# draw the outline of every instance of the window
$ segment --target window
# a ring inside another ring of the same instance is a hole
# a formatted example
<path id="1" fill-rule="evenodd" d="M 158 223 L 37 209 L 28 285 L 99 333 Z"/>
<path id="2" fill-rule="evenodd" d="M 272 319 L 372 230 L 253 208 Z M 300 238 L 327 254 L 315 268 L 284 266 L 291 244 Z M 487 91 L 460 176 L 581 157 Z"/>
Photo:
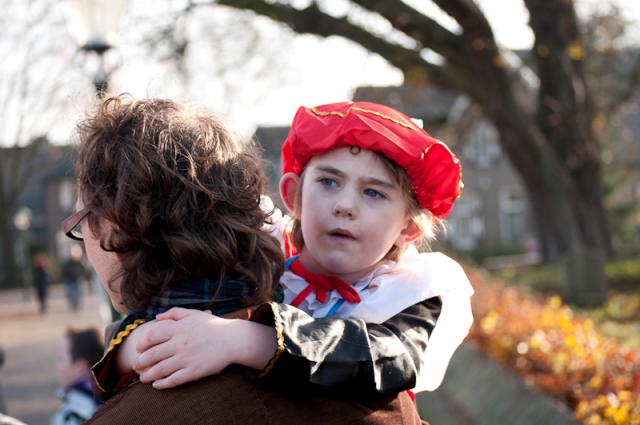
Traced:
<path id="1" fill-rule="evenodd" d="M 478 244 L 479 240 L 484 234 L 485 229 L 484 222 L 481 214 L 482 208 L 482 203 L 480 198 L 477 193 L 465 191 L 463 196 L 457 200 L 447 221 L 451 227 L 450 238 L 453 248 L 461 250 L 473 250 Z"/>
<path id="2" fill-rule="evenodd" d="M 499 137 L 498 132 L 492 124 L 484 120 L 479 120 L 473 124 L 469 130 L 468 136 L 468 140 L 463 150 L 463 155 L 473 163 L 477 168 L 484 169 L 492 167 L 500 157 L 501 151 L 500 147 L 498 143 Z"/>
<path id="3" fill-rule="evenodd" d="M 514 186 L 508 186 L 501 189 L 499 196 L 500 224 L 500 230 L 502 243 L 509 244 L 520 242 L 525 237 L 526 229 L 525 217 L 526 205 L 525 199 L 521 192 Z"/>

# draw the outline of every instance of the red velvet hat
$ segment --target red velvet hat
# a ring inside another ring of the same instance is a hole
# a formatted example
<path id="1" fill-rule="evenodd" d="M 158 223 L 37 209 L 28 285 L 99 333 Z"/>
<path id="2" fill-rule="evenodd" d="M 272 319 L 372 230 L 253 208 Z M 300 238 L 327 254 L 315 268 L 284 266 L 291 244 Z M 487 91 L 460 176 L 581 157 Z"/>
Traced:
<path id="1" fill-rule="evenodd" d="M 407 173 L 412 182 L 413 192 L 420 206 L 427 209 L 437 218 L 444 219 L 449 213 L 463 186 L 461 179 L 461 169 L 459 161 L 445 144 L 433 138 L 405 115 L 391 108 L 377 104 L 365 102 L 341 102 L 312 108 L 300 107 L 295 115 L 290 132 L 282 147 L 282 173 L 292 172 L 300 176 L 308 161 L 314 156 L 331 149 L 353 146 L 380 152 L 401 166 Z"/>

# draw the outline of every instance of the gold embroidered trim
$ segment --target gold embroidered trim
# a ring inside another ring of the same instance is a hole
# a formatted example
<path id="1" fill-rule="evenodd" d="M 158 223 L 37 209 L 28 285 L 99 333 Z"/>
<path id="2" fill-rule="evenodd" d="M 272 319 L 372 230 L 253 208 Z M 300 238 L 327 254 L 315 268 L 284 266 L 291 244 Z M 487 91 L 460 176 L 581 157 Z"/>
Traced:
<path id="1" fill-rule="evenodd" d="M 100 384 L 93 370 L 94 369 L 91 369 L 91 373 L 93 382 L 99 389 L 101 391 L 104 393 L 108 393 L 112 391 L 105 390 Z"/>
<path id="2" fill-rule="evenodd" d="M 125 329 L 117 334 L 116 338 L 110 341 L 109 347 L 105 353 L 102 358 L 97 364 L 101 363 L 105 358 L 109 352 L 113 350 L 115 346 L 120 344 L 124 337 L 128 336 L 132 330 L 133 330 L 143 323 L 147 321 L 146 319 L 136 319 L 132 324 L 127 325 Z M 112 393 L 121 388 L 111 390 L 107 390 L 102 387 L 94 372 L 93 367 L 91 370 L 93 381 L 100 390 L 104 393 Z"/>
<path id="3" fill-rule="evenodd" d="M 278 312 L 277 304 L 273 303 L 269 303 L 273 313 L 275 325 L 275 329 L 277 333 L 277 339 L 278 347 L 274 355 L 270 360 L 266 367 L 263 370 L 256 378 L 261 378 L 267 375 L 274 366 L 276 362 L 279 358 L 281 354 L 284 350 L 284 344 L 283 325 L 280 316 Z"/>
<path id="4" fill-rule="evenodd" d="M 147 321 L 146 319 L 136 319 L 132 324 L 127 325 L 125 329 L 117 334 L 116 338 L 112 339 L 110 343 L 109 348 L 107 352 L 111 351 L 114 347 L 122 342 L 123 338 L 129 335 L 131 331 Z"/>
<path id="5" fill-rule="evenodd" d="M 371 114 L 391 121 L 408 129 L 415 130 L 413 127 L 396 119 L 373 110 L 369 110 L 357 107 L 350 107 L 349 110 L 354 110 L 362 112 Z M 344 119 L 345 113 L 340 112 L 336 111 L 332 111 L 324 112 L 326 111 L 321 111 L 315 108 L 311 108 L 311 111 L 315 114 L 319 116 L 337 115 Z"/>
<path id="6" fill-rule="evenodd" d="M 345 114 L 337 111 L 331 111 L 327 112 L 321 111 L 314 107 L 310 109 L 312 110 L 311 111 L 317 115 L 320 116 L 336 115 L 341 117 L 342 118 L 346 117 L 345 116 Z"/>

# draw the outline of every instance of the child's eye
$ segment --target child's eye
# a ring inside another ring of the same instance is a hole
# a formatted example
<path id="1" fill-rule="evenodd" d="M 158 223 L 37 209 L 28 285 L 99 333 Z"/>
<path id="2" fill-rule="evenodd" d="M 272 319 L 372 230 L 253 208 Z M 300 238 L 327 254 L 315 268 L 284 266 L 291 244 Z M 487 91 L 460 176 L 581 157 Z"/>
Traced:
<path id="1" fill-rule="evenodd" d="M 319 181 L 322 186 L 327 187 L 332 187 L 337 185 L 337 183 L 335 180 L 328 178 L 320 178 Z"/>
<path id="2" fill-rule="evenodd" d="M 365 195 L 370 197 L 373 198 L 379 198 L 383 199 L 386 198 L 383 194 L 373 189 L 366 189 L 364 192 Z"/>

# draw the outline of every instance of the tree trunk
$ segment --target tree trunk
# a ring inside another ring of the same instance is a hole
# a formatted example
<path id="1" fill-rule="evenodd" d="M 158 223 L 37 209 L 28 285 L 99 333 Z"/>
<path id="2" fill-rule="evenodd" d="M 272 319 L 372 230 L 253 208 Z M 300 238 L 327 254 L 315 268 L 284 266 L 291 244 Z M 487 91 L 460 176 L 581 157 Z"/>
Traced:
<path id="1" fill-rule="evenodd" d="M 18 269 L 16 263 L 14 248 L 14 241 L 12 237 L 12 228 L 11 223 L 10 210 L 5 208 L 0 208 L 0 235 L 2 247 L 3 263 L 2 265 L 3 273 L 0 280 L 0 286 L 6 287 L 11 286 L 15 286 L 18 278 Z"/>
<path id="2" fill-rule="evenodd" d="M 531 16 L 531 26 L 536 36 L 534 48 L 540 82 L 537 111 L 535 121 L 568 178 L 566 189 L 573 218 L 576 222 L 579 238 L 570 248 L 576 248 L 576 244 L 594 249 L 609 257 L 614 255 L 611 239 L 611 232 L 605 212 L 600 177 L 600 163 L 598 146 L 592 127 L 594 110 L 586 77 L 585 50 L 578 33 L 577 19 L 572 2 L 552 0 L 524 0 Z"/>

